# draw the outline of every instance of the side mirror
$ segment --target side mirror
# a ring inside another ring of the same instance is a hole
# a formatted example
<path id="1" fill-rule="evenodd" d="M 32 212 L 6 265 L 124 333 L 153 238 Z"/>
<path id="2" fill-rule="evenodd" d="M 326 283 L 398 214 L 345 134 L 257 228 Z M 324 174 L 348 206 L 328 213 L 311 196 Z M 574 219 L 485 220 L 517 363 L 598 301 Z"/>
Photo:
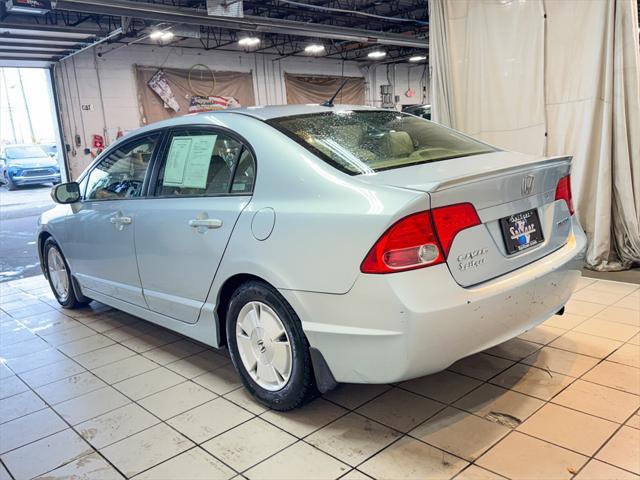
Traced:
<path id="1" fill-rule="evenodd" d="M 68 182 L 59 184 L 53 187 L 51 191 L 51 196 L 54 202 L 61 204 L 68 204 L 76 202 L 80 199 L 80 185 L 76 182 Z"/>

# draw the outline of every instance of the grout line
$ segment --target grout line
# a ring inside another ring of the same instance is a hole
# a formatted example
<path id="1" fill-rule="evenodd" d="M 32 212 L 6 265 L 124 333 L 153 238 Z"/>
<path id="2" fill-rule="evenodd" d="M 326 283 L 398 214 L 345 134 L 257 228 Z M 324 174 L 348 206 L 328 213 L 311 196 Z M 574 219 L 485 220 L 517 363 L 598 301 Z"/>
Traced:
<path id="1" fill-rule="evenodd" d="M 15 476 L 13 474 L 6 465 L 2 459 L 0 459 L 0 464 L 4 469 L 7 473 L 9 475 L 10 479 L 15 480 Z"/>

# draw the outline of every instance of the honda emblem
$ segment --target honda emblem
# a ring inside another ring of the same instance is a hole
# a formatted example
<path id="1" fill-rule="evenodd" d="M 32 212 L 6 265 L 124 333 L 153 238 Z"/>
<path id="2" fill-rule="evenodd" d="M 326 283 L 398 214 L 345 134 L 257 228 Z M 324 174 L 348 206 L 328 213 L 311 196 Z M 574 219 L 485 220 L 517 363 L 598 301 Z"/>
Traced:
<path id="1" fill-rule="evenodd" d="M 528 175 L 523 178 L 521 188 L 521 192 L 523 196 L 525 196 L 530 195 L 533 190 L 535 178 L 534 175 Z"/>

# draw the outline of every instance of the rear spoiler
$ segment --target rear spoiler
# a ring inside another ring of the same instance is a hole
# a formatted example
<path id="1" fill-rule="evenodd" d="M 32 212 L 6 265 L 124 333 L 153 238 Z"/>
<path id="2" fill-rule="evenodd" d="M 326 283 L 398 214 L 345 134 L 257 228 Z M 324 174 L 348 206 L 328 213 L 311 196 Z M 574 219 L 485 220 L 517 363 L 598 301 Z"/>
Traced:
<path id="1" fill-rule="evenodd" d="M 515 166 L 508 166 L 496 169 L 489 172 L 484 172 L 471 175 L 467 175 L 459 177 L 455 177 L 438 182 L 432 182 L 426 191 L 433 192 L 471 183 L 485 179 L 489 175 L 496 177 L 527 172 L 527 171 L 543 169 L 564 164 L 570 166 L 573 158 L 572 156 L 557 156 L 533 161 Z"/>

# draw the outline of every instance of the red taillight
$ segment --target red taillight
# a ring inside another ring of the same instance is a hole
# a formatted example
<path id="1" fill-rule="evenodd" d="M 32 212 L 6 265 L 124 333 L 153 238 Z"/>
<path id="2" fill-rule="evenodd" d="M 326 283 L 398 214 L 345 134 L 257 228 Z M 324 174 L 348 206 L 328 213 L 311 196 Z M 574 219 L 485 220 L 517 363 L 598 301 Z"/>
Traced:
<path id="1" fill-rule="evenodd" d="M 451 246 L 456 235 L 461 231 L 467 228 L 480 224 L 479 218 L 475 209 L 471 203 L 463 203 L 459 204 L 436 208 L 432 210 L 432 214 L 438 236 L 443 249 L 445 257 L 448 256 Z"/>
<path id="2" fill-rule="evenodd" d="M 474 208 L 471 204 L 459 204 L 421 212 L 407 216 L 397 222 L 385 232 L 368 253 L 361 265 L 361 272 L 378 274 L 404 271 L 439 264 L 444 262 L 456 234 L 461 230 L 480 223 Z"/>
<path id="3" fill-rule="evenodd" d="M 560 178 L 556 187 L 555 200 L 564 200 L 568 207 L 571 216 L 574 214 L 574 210 L 571 190 L 570 175 Z"/>
<path id="4" fill-rule="evenodd" d="M 430 211 L 425 211 L 410 215 L 400 220 L 387 230 L 368 253 L 361 265 L 361 272 L 366 273 L 387 273 L 418 268 L 439 263 L 444 261 L 434 230 Z"/>

